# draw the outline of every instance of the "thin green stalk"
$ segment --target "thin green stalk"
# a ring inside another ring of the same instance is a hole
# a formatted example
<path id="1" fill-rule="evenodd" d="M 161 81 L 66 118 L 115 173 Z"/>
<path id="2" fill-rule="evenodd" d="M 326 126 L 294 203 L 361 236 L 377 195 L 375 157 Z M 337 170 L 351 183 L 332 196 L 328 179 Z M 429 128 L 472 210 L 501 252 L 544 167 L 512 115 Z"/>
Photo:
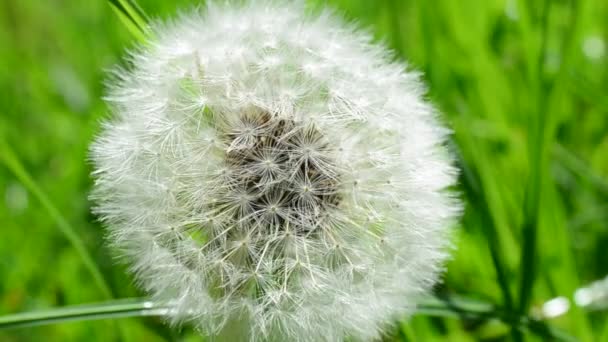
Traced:
<path id="1" fill-rule="evenodd" d="M 136 2 L 135 0 L 108 0 L 111 6 L 130 32 L 140 41 L 144 41 L 146 36 L 148 33 L 148 25 L 149 19 L 146 14 Z"/>
<path id="2" fill-rule="evenodd" d="M 608 181 L 601 176 L 590 166 L 583 160 L 564 147 L 562 144 L 558 143 L 554 145 L 553 153 L 558 160 L 573 173 L 585 178 L 593 185 L 595 189 L 605 194 L 608 194 Z"/>
<path id="3" fill-rule="evenodd" d="M 472 207 L 477 208 L 476 212 L 481 220 L 480 226 L 488 243 L 487 245 L 496 274 L 498 284 L 501 291 L 504 309 L 508 312 L 515 312 L 515 305 L 509 282 L 509 270 L 508 265 L 505 259 L 505 251 L 495 216 L 489 204 L 488 191 L 482 175 L 488 174 L 488 166 L 480 157 L 474 158 L 478 154 L 476 145 L 468 134 L 462 134 L 467 131 L 464 129 L 456 130 L 462 132 L 458 137 L 461 146 L 467 146 L 472 155 L 473 160 L 477 159 L 478 163 L 468 163 L 458 148 L 454 145 L 453 149 L 456 153 L 459 169 L 462 170 L 462 184 L 467 197 L 471 202 Z M 521 330 L 512 325 L 511 333 L 515 341 L 522 341 Z"/>
<path id="4" fill-rule="evenodd" d="M 547 106 L 547 97 L 545 93 L 544 60 L 547 41 L 548 25 L 548 19 L 551 2 L 546 0 L 543 5 L 541 24 L 541 43 L 537 61 L 537 68 L 536 81 L 532 85 L 536 92 L 537 104 L 537 112 L 530 116 L 530 121 L 528 135 L 528 157 L 530 172 L 524 203 L 524 219 L 522 227 L 523 243 L 520 260 L 522 273 L 519 291 L 519 303 L 518 310 L 521 315 L 529 310 L 537 268 L 537 244 L 539 225 L 542 179 L 545 169 L 545 146 L 546 140 L 544 127 L 550 124 L 546 121 L 550 119 L 546 112 Z"/>
<path id="5" fill-rule="evenodd" d="M 122 299 L 102 303 L 85 305 L 70 306 L 40 311 L 19 313 L 5 316 L 0 316 L 0 330 L 5 329 L 21 328 L 79 321 L 84 321 L 147 316 L 164 314 L 165 310 L 162 306 L 154 305 L 152 302 L 140 299 Z"/>
<path id="6" fill-rule="evenodd" d="M 19 313 L 0 317 L 0 330 L 30 327 L 80 321 L 85 321 L 105 319 L 113 319 L 129 317 L 156 316 L 166 315 L 170 307 L 165 305 L 156 304 L 146 299 L 140 298 L 115 300 L 94 304 L 71 306 L 34 312 Z M 488 303 L 475 301 L 463 298 L 451 298 L 447 300 L 442 300 L 435 298 L 428 298 L 416 308 L 415 315 L 422 315 L 438 317 L 485 321 L 499 319 L 506 323 L 511 324 L 522 330 L 528 330 L 545 339 L 568 341 L 573 341 L 574 339 L 560 331 L 549 327 L 544 322 L 521 316 L 514 316 Z"/>
<path id="7" fill-rule="evenodd" d="M 103 294 L 105 298 L 112 298 L 113 295 L 100 270 L 87 250 L 84 243 L 74 228 L 60 212 L 50 199 L 22 165 L 19 159 L 15 154 L 10 146 L 0 139 L 0 160 L 31 193 L 37 198 L 53 220 L 61 232 L 75 249 L 85 266 L 93 278 L 93 280 Z"/>
<path id="8" fill-rule="evenodd" d="M 480 189 L 481 185 L 481 180 L 479 175 L 475 170 L 468 166 L 461 153 L 457 153 L 459 166 L 462 171 L 463 179 L 463 186 L 467 194 L 467 198 L 475 200 L 475 207 L 481 209 L 479 212 L 482 222 L 481 226 L 484 231 L 484 235 L 488 242 L 489 250 L 496 273 L 499 286 L 503 296 L 504 306 L 509 310 L 513 308 L 513 301 L 509 285 L 507 271 L 502 257 L 503 251 L 499 239 L 496 226 L 493 218 L 484 192 Z"/>
<path id="9" fill-rule="evenodd" d="M 518 331 L 522 333 L 528 331 L 532 332 L 544 340 L 559 341 L 576 341 L 578 340 L 558 329 L 554 328 L 542 321 L 523 315 L 518 315 L 509 310 L 495 306 L 489 303 L 472 300 L 460 297 L 456 297 L 443 300 L 431 298 L 419 305 L 416 311 L 415 315 L 427 315 L 436 317 L 453 318 L 457 318 L 470 321 L 485 322 L 492 320 L 499 320 L 511 326 Z"/>
<path id="10" fill-rule="evenodd" d="M 588 2 L 570 0 L 569 5 L 570 15 L 568 23 L 569 30 L 561 36 L 559 68 L 556 73 L 545 73 L 544 66 L 546 65 L 545 54 L 548 37 L 548 20 L 551 10 L 551 3 L 546 0 L 543 4 L 543 10 L 540 23 L 541 35 L 540 53 L 537 54 L 535 67 L 530 74 L 533 78 L 529 80 L 536 97 L 537 113 L 531 116 L 537 126 L 530 126 L 530 154 L 531 176 L 537 177 L 538 194 L 537 203 L 546 202 L 548 207 L 552 206 L 550 194 L 558 192 L 549 176 L 549 161 L 552 155 L 575 173 L 580 164 L 558 145 L 556 147 L 555 136 L 557 128 L 560 123 L 560 111 L 563 107 L 562 100 L 567 93 L 567 89 L 572 83 L 570 75 L 573 68 L 577 67 L 575 59 L 584 21 L 580 15 L 587 11 Z M 534 221 L 526 220 L 527 214 L 524 214 L 524 223 L 536 222 L 536 230 L 541 229 L 547 234 L 550 228 L 556 243 L 549 249 L 543 250 L 544 254 L 561 258 L 562 268 L 547 270 L 545 272 L 549 286 L 559 293 L 567 293 L 574 290 L 577 280 L 577 270 L 572 261 L 574 257 L 570 248 L 568 234 L 563 225 L 556 224 L 555 220 L 551 226 L 545 224 L 540 227 L 538 219 L 542 211 L 537 204 L 538 215 Z M 590 325 L 585 315 L 574 307 L 570 312 L 570 319 L 577 335 L 581 340 L 594 340 Z M 524 284 L 525 280 L 523 277 L 520 289 L 524 295 L 524 288 L 528 286 L 527 296 L 520 296 L 520 308 L 522 315 L 529 305 L 532 294 L 534 272 L 529 273 L 524 270 L 524 277 L 529 275 L 529 286 Z M 558 220 L 561 212 L 557 210 L 549 215 L 545 207 L 543 219 Z M 539 256 L 531 260 L 523 257 L 523 252 L 521 262 L 526 264 L 538 262 Z M 540 244 L 536 236 L 541 233 L 535 230 L 534 249 L 538 250 Z M 566 281 L 563 280 L 564 267 L 570 275 Z M 546 198 L 540 198 L 540 193 L 547 194 Z M 534 163 L 538 163 L 539 167 L 534 167 Z M 528 254 L 533 257 L 535 253 Z M 532 198 L 527 196 L 526 200 Z"/>
<path id="11" fill-rule="evenodd" d="M 403 47 L 401 31 L 401 26 L 399 14 L 401 13 L 400 6 L 401 8 L 400 1 L 402 0 L 392 0 L 387 3 L 387 10 L 389 11 L 390 21 L 392 25 L 392 31 L 393 47 L 399 56 L 402 56 L 404 52 Z"/>

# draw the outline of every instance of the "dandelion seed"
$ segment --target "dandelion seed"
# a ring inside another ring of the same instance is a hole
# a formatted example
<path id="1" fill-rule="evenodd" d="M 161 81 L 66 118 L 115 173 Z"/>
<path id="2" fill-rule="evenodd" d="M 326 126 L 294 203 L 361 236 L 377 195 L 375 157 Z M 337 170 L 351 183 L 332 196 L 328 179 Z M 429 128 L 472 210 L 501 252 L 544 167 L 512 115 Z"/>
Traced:
<path id="1" fill-rule="evenodd" d="M 389 51 L 372 42 L 371 36 L 352 27 L 330 12 L 310 13 L 301 5 L 262 0 L 222 5 L 211 3 L 203 10 L 155 27 L 155 41 L 132 54 L 132 70 L 118 70 L 106 98 L 115 113 L 93 145 L 96 211 L 110 229 L 110 239 L 130 262 L 139 284 L 153 295 L 155 302 L 172 303 L 166 315 L 173 324 L 191 322 L 206 334 L 220 338 L 256 341 L 315 341 L 368 340 L 378 338 L 394 319 L 410 315 L 418 299 L 436 282 L 446 256 L 450 226 L 459 213 L 459 204 L 445 189 L 454 183 L 455 173 L 444 145 L 446 130 L 438 122 L 433 107 L 424 101 L 424 89 L 417 76 L 393 61 Z"/>

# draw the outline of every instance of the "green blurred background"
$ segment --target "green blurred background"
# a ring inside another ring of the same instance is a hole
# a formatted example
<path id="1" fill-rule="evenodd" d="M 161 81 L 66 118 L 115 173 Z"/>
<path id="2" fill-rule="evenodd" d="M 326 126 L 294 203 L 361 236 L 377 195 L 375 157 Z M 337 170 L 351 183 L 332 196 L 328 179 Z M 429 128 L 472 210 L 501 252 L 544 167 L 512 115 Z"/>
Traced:
<path id="1" fill-rule="evenodd" d="M 532 316 L 583 341 L 608 341 L 608 280 L 604 287 L 604 297 L 586 305 L 576 305 L 575 291 L 608 275 L 608 33 L 608 2 L 601 0 L 435 0 L 334 0 L 329 3 L 363 26 L 371 28 L 377 38 L 393 48 L 399 59 L 424 72 L 432 101 L 441 109 L 446 123 L 454 130 L 452 147 L 463 170 L 459 190 L 468 207 L 455 240 L 457 247 L 442 283 L 435 292 L 442 298 L 465 298 L 492 303 L 507 312 Z M 102 101 L 104 73 L 121 59 L 136 40 L 106 0 L 0 0 L 0 315 L 107 300 L 91 278 L 80 257 L 59 228 L 58 222 L 15 165 L 19 161 L 41 192 L 76 231 L 106 278 L 115 298 L 142 296 L 122 267 L 103 244 L 103 229 L 91 214 L 87 195 L 91 186 L 87 149 L 108 109 Z M 0 341 L 103 341 L 124 339 L 132 341 L 198 340 L 200 335 L 188 328 L 171 330 L 155 318 L 130 318 L 117 321 L 91 321 L 0 331 Z M 387 340 L 433 341 L 506 340 L 544 340 L 535 334 L 515 334 L 511 326 L 496 319 L 436 318 L 420 315 L 398 325 Z M 179 9 L 193 5 L 193 1 L 140 0 L 141 7 L 153 18 L 170 18 Z M 576 297 L 580 304 L 586 303 L 580 291 Z"/>

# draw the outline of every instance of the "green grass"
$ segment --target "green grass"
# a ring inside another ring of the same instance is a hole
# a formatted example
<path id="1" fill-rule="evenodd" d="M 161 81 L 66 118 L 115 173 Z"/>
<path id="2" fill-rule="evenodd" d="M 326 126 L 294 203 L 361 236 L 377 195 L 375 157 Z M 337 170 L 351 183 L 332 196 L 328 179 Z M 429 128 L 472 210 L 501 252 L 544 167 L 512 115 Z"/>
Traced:
<path id="1" fill-rule="evenodd" d="M 489 309 L 457 304 L 423 307 L 419 315 L 402 323 L 386 340 L 418 341 L 521 340 L 539 341 L 564 333 L 582 341 L 601 341 L 608 338 L 606 310 L 589 311 L 574 305 L 561 317 L 522 323 L 520 315 L 536 317 L 545 301 L 561 296 L 572 300 L 575 289 L 608 275 L 605 249 L 608 245 L 608 54 L 608 3 L 601 0 L 524 1 L 520 0 L 381 0 L 331 0 L 331 4 L 362 25 L 371 28 L 378 39 L 395 49 L 397 57 L 424 72 L 431 98 L 454 133 L 452 146 L 461 172 L 459 191 L 468 206 L 455 240 L 456 249 L 448 265 L 444 283 L 435 289 L 439 298 L 460 298 L 489 305 Z M 123 265 L 115 264 L 103 242 L 103 229 L 91 214 L 87 195 L 91 186 L 86 150 L 107 110 L 102 100 L 104 71 L 117 63 L 142 36 L 138 33 L 148 17 L 170 18 L 179 9 L 193 5 L 193 1 L 139 1 L 140 9 L 131 1 L 8 1 L 0 2 L 0 270 L 0 316 L 27 311 L 26 319 L 55 319 L 34 312 L 55 307 L 105 301 L 112 293 L 114 298 L 140 297 Z M 138 341 L 197 340 L 198 334 L 190 329 L 170 330 L 156 317 L 131 317 L 118 320 L 85 320 L 1 330 L 0 341 L 103 341 L 119 339 Z M 593 36 L 604 40 L 604 55 L 593 59 L 590 42 Z M 97 318 L 104 316 L 108 307 L 75 309 Z M 120 310 L 137 311 L 137 303 L 115 302 Z M 73 317 L 72 308 L 54 314 Z"/>

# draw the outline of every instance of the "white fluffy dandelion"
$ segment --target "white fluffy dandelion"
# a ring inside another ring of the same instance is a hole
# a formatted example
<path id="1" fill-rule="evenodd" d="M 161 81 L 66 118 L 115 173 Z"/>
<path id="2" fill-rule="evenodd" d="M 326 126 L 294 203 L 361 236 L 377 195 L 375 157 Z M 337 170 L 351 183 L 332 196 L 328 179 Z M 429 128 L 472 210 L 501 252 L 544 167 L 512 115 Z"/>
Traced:
<path id="1" fill-rule="evenodd" d="M 234 340 L 313 341 L 367 340 L 377 338 L 389 323 L 412 312 L 418 298 L 435 283 L 445 258 L 450 223 L 458 213 L 458 205 L 444 190 L 453 184 L 455 174 L 443 145 L 447 130 L 437 123 L 433 108 L 423 100 L 424 92 L 418 75 L 391 61 L 391 54 L 365 34 L 328 12 L 309 14 L 303 6 L 269 1 L 252 1 L 237 5 L 213 5 L 155 28 L 153 41 L 132 55 L 132 69 L 117 71 L 107 98 L 115 113 L 93 145 L 96 211 L 109 227 L 111 240 L 129 258 L 139 283 L 159 301 L 172 303 L 169 318 L 174 323 L 193 322 L 206 334 Z"/>

